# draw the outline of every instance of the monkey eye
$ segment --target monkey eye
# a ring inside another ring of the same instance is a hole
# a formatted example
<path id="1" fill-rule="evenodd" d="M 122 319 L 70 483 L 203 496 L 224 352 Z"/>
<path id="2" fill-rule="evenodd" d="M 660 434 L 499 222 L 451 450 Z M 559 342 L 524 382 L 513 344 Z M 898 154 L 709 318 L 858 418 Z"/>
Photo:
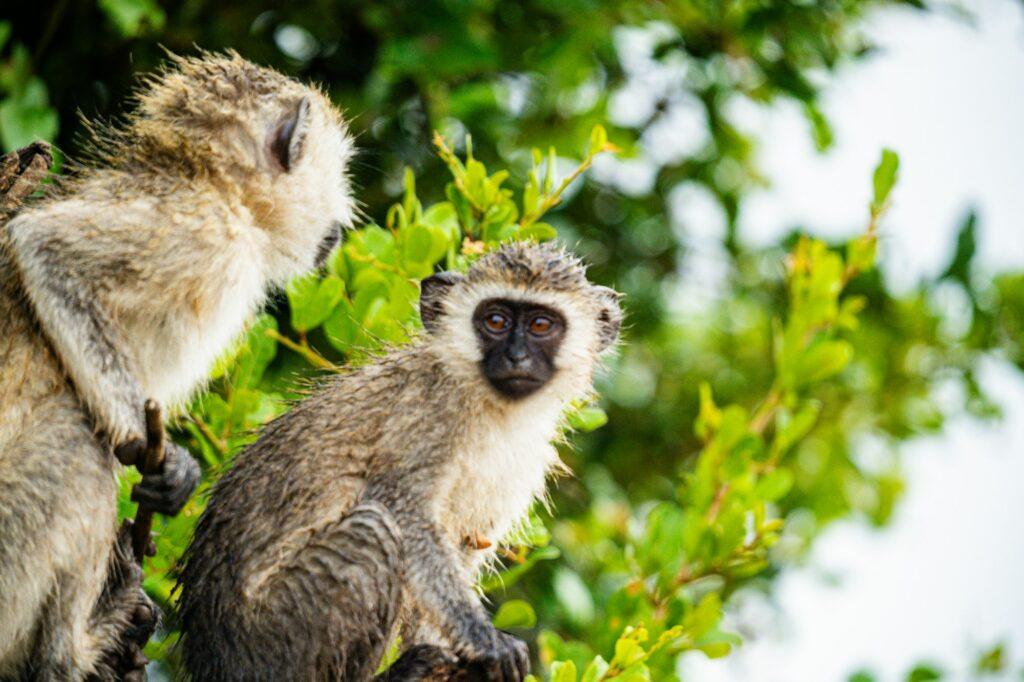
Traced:
<path id="1" fill-rule="evenodd" d="M 531 334 L 538 336 L 543 336 L 549 333 L 553 328 L 555 323 L 551 318 L 541 315 L 533 318 L 530 323 L 529 330 Z"/>
<path id="2" fill-rule="evenodd" d="M 511 325 L 510 319 L 504 314 L 497 312 L 492 312 L 485 315 L 483 322 L 487 330 L 493 333 L 498 334 L 505 332 Z"/>

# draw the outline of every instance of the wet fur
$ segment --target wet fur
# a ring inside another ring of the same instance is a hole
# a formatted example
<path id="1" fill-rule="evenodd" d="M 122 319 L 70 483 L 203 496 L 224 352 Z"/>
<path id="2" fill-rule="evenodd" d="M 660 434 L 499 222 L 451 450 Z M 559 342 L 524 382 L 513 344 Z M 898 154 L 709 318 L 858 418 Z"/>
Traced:
<path id="1" fill-rule="evenodd" d="M 171 67 L 145 81 L 134 110 L 118 127 L 94 127 L 92 158 L 41 200 L 31 203 L 0 232 L 0 679 L 78 680 L 115 678 L 108 664 L 142 595 L 137 583 L 125 589 L 124 558 L 115 547 L 118 466 L 110 447 L 142 434 L 142 401 L 150 396 L 166 406 L 182 403 L 204 380 L 210 367 L 263 302 L 268 290 L 312 266 L 329 219 L 350 223 L 353 209 L 344 168 L 353 148 L 339 115 L 321 93 L 231 54 L 172 59 Z M 303 99 L 312 107 L 301 161 L 288 173 L 277 167 L 265 147 L 275 125 Z"/>
<path id="2" fill-rule="evenodd" d="M 477 573 L 544 491 L 546 477 L 561 466 L 552 443 L 559 435 L 561 416 L 569 400 L 587 395 L 600 355 L 617 333 L 620 316 L 616 294 L 587 282 L 580 262 L 556 248 L 515 245 L 483 258 L 437 298 L 420 302 L 431 329 L 412 344 L 329 380 L 319 391 L 267 426 L 258 442 L 242 453 L 214 488 L 189 550 L 179 585 L 184 660 L 195 680 L 272 680 L 337 679 L 361 682 L 370 678 L 399 620 L 405 647 L 436 645 L 471 658 L 489 622 L 474 589 Z M 552 380 L 535 394 L 515 402 L 497 393 L 479 374 L 480 351 L 469 320 L 477 302 L 492 296 L 540 301 L 562 312 L 570 324 Z M 489 538 L 491 547 L 482 551 L 465 545 L 466 536 Z"/>

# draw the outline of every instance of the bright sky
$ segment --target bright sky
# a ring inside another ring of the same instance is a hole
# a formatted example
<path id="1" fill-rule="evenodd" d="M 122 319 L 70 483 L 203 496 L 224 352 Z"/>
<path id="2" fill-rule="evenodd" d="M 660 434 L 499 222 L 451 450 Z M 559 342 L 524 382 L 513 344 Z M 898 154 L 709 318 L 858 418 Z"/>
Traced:
<path id="1" fill-rule="evenodd" d="M 947 680 L 971 679 L 965 667 L 980 651 L 1000 641 L 1006 642 L 1019 679 L 1024 652 L 1024 378 L 994 360 L 986 365 L 982 383 L 1005 409 L 1004 421 L 985 425 L 963 418 L 951 423 L 943 436 L 916 441 L 903 448 L 909 488 L 890 527 L 878 534 L 853 521 L 833 527 L 819 541 L 807 566 L 787 572 L 777 584 L 776 608 L 755 600 L 742 609 L 742 621 L 756 633 L 736 655 L 724 661 L 689 660 L 686 679 L 693 682 L 831 682 L 863 666 L 873 669 L 881 681 L 900 680 L 912 664 L 929 657 L 953 673 Z M 974 25 L 952 17 L 891 10 L 875 17 L 871 31 L 884 52 L 840 75 L 823 106 L 835 128 L 836 147 L 823 157 L 813 151 L 805 122 L 797 109 L 781 105 L 766 113 L 748 107 L 737 113 L 765 141 L 760 162 L 776 184 L 751 201 L 743 217 L 743 238 L 756 243 L 768 242 L 796 225 L 811 225 L 820 235 L 850 235 L 862 226 L 871 170 L 883 145 L 901 153 L 901 176 L 892 210 L 885 222 L 885 272 L 899 288 L 912 286 L 921 276 L 942 271 L 949 258 L 959 220 L 970 204 L 980 208 L 980 261 L 987 270 L 1024 266 L 1024 6 L 1010 0 L 979 0 L 963 4 L 976 15 Z"/>

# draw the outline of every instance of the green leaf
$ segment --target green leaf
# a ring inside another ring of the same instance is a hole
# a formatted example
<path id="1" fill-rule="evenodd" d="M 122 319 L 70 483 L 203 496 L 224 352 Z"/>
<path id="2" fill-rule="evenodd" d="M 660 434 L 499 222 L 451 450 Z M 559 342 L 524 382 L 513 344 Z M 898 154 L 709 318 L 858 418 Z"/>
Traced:
<path id="1" fill-rule="evenodd" d="M 327 272 L 335 274 L 343 280 L 348 280 L 349 276 L 349 270 L 344 250 L 343 248 L 334 248 L 326 261 L 326 268 Z"/>
<path id="2" fill-rule="evenodd" d="M 721 418 L 721 413 L 715 404 L 713 399 L 711 386 L 707 381 L 700 383 L 699 392 L 699 412 L 694 424 L 695 435 L 702 440 L 707 441 L 718 428 Z"/>
<path id="3" fill-rule="evenodd" d="M 365 324 L 379 310 L 387 306 L 390 294 L 390 288 L 385 280 L 381 280 L 359 289 L 352 300 L 353 310 L 356 320 Z"/>
<path id="4" fill-rule="evenodd" d="M 53 141 L 58 131 L 58 116 L 56 110 L 49 106 L 46 87 L 42 80 L 34 77 L 29 79 L 17 90 L 0 103 L 0 139 L 5 149 L 11 150 L 26 146 L 37 140 Z"/>
<path id="5" fill-rule="evenodd" d="M 873 198 L 871 204 L 872 211 L 876 213 L 881 211 L 887 200 L 892 189 L 897 181 L 899 161 L 898 155 L 890 149 L 883 149 L 880 160 L 874 171 L 873 178 Z"/>
<path id="6" fill-rule="evenodd" d="M 603 677 L 610 667 L 609 663 L 601 656 L 596 656 L 587 666 L 584 671 L 581 682 L 597 682 Z"/>
<path id="7" fill-rule="evenodd" d="M 540 203 L 540 188 L 536 170 L 531 170 L 528 176 L 527 182 L 524 188 L 522 197 L 523 215 L 528 216 L 533 214 L 539 209 Z"/>
<path id="8" fill-rule="evenodd" d="M 360 330 L 355 318 L 355 313 L 351 305 L 347 300 L 343 299 L 324 323 L 322 327 L 328 342 L 338 350 L 345 353 L 349 352 L 359 337 Z"/>
<path id="9" fill-rule="evenodd" d="M 550 195 L 554 189 L 555 177 L 557 166 L 557 158 L 556 151 L 554 146 L 550 146 L 548 152 L 547 161 L 542 189 L 544 195 Z"/>
<path id="10" fill-rule="evenodd" d="M 550 542 L 551 538 L 551 534 L 543 520 L 535 510 L 531 510 L 519 534 L 522 537 L 521 542 L 531 547 L 539 548 L 547 546 Z"/>
<path id="11" fill-rule="evenodd" d="M 818 343 L 810 347 L 801 358 L 798 378 L 801 384 L 808 384 L 820 381 L 836 374 L 844 369 L 853 355 L 853 347 L 849 342 L 842 340 L 826 340 Z"/>
<path id="12" fill-rule="evenodd" d="M 721 658 L 728 655 L 732 649 L 731 645 L 725 642 L 711 642 L 704 644 L 698 644 L 697 648 L 704 653 L 711 659 Z"/>
<path id="13" fill-rule="evenodd" d="M 828 121 L 817 105 L 812 102 L 805 103 L 804 112 L 811 126 L 811 130 L 816 150 L 820 152 L 826 151 L 832 146 L 834 137 L 832 129 Z"/>
<path id="14" fill-rule="evenodd" d="M 555 228 L 547 223 L 537 222 L 529 225 L 520 229 L 516 235 L 518 239 L 539 242 L 549 241 L 557 237 L 557 232 Z"/>
<path id="15" fill-rule="evenodd" d="M 460 235 L 458 215 L 455 206 L 449 201 L 437 203 L 429 207 L 422 215 L 421 222 L 427 226 L 441 230 L 447 240 L 458 241 Z M 442 256 L 447 245 L 446 243 L 439 251 Z"/>
<path id="16" fill-rule="evenodd" d="M 565 661 L 563 662 L 555 662 L 551 665 L 550 674 L 550 682 L 577 682 L 577 670 L 575 664 L 571 661 Z"/>
<path id="17" fill-rule="evenodd" d="M 718 430 L 715 436 L 715 442 L 722 451 L 728 451 L 738 444 L 742 438 L 748 434 L 748 428 L 749 418 L 747 410 L 741 406 L 733 404 L 727 406 L 722 412 Z"/>
<path id="18" fill-rule="evenodd" d="M 608 139 L 606 130 L 602 125 L 598 124 L 593 127 L 590 134 L 588 149 L 588 154 L 595 154 L 603 150 L 607 143 Z"/>
<path id="19" fill-rule="evenodd" d="M 639 663 L 625 670 L 614 678 L 618 682 L 650 682 L 651 678 L 650 671 L 645 664 Z"/>
<path id="20" fill-rule="evenodd" d="M 582 625 L 588 623 L 593 620 L 595 612 L 593 598 L 586 584 L 578 574 L 564 566 L 556 571 L 553 581 L 553 588 L 556 596 L 566 615 L 572 622 Z"/>
<path id="21" fill-rule="evenodd" d="M 160 31 L 164 26 L 166 18 L 162 9 L 157 5 L 155 0 L 99 0 L 98 5 L 104 11 L 121 34 L 127 37 L 135 37 L 140 35 L 148 29 L 154 32 Z"/>
<path id="22" fill-rule="evenodd" d="M 975 669 L 979 674 L 986 675 L 1002 672 L 1007 668 L 1008 664 L 1006 650 L 1004 644 L 1000 643 L 983 652 L 975 664 Z"/>
<path id="23" fill-rule="evenodd" d="M 876 259 L 877 247 L 877 237 L 873 234 L 864 234 L 851 241 L 847 246 L 847 250 L 846 261 L 848 266 L 857 272 L 865 272 L 870 270 L 874 265 Z"/>
<path id="24" fill-rule="evenodd" d="M 536 624 L 537 618 L 533 608 L 528 602 L 518 599 L 513 599 L 502 604 L 493 618 L 493 623 L 496 628 L 506 630 L 513 628 L 533 628 Z"/>
<path id="25" fill-rule="evenodd" d="M 409 227 L 399 233 L 402 252 L 402 264 L 409 274 L 418 279 L 429 276 L 433 271 L 433 262 L 430 257 L 434 251 L 434 236 L 431 230 L 426 226 L 417 224 Z"/>
<path id="26" fill-rule="evenodd" d="M 586 433 L 594 431 L 608 423 L 608 415 L 602 408 L 595 406 L 588 406 L 577 410 L 569 412 L 568 417 L 569 424 L 572 429 Z"/>
<path id="27" fill-rule="evenodd" d="M 955 251 L 949 265 L 941 277 L 953 279 L 963 284 L 967 290 L 971 291 L 971 267 L 977 248 L 977 239 L 976 235 L 977 215 L 975 211 L 971 210 L 962 222 L 957 235 Z"/>
<path id="28" fill-rule="evenodd" d="M 683 621 L 683 626 L 693 639 L 698 639 L 717 625 L 721 617 L 721 598 L 717 592 L 711 592 L 702 598 L 698 605 L 687 614 Z"/>
<path id="29" fill-rule="evenodd" d="M 641 628 L 628 628 L 616 642 L 614 656 L 611 665 L 624 670 L 637 663 L 641 662 L 646 658 L 647 654 L 641 643 L 647 640 L 647 631 Z"/>
<path id="30" fill-rule="evenodd" d="M 402 640 L 401 636 L 396 636 L 389 646 L 388 649 L 380 663 L 376 672 L 378 674 L 384 671 L 392 665 L 400 656 L 402 652 Z"/>
<path id="31" fill-rule="evenodd" d="M 942 679 L 943 675 L 936 667 L 926 664 L 917 664 L 907 675 L 906 682 L 933 682 Z"/>
<path id="32" fill-rule="evenodd" d="M 794 480 L 792 472 L 788 469 L 780 468 L 772 471 L 763 476 L 758 482 L 755 489 L 755 494 L 759 497 L 767 501 L 777 501 L 786 495 L 792 487 Z"/>
<path id="33" fill-rule="evenodd" d="M 234 366 L 231 371 L 231 381 L 234 386 L 242 388 L 256 388 L 262 378 L 265 371 L 276 355 L 278 342 L 266 332 L 278 330 L 277 320 L 272 315 L 264 314 L 259 317 L 246 334 L 241 348 L 235 357 Z"/>
<path id="34" fill-rule="evenodd" d="M 820 402 L 809 400 L 790 418 L 778 426 L 772 445 L 773 451 L 779 454 L 783 454 L 804 437 L 813 427 L 820 413 L 821 407 Z"/>
<path id="35" fill-rule="evenodd" d="M 298 332 L 305 332 L 322 324 L 331 314 L 345 292 L 344 282 L 336 274 L 329 274 L 320 281 L 316 273 L 310 273 L 289 283 L 286 288 L 286 294 L 289 301 L 292 327 Z"/>
<path id="36" fill-rule="evenodd" d="M 376 225 L 371 225 L 360 231 L 361 241 L 366 253 L 383 262 L 388 263 L 393 261 L 395 250 L 395 238 L 391 233 Z"/>

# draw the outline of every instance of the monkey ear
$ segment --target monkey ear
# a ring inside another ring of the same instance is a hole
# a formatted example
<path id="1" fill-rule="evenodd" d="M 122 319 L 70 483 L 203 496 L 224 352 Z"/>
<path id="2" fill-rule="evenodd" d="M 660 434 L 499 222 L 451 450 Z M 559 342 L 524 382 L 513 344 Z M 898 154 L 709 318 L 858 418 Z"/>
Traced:
<path id="1" fill-rule="evenodd" d="M 440 319 L 444 312 L 444 301 L 451 287 L 464 279 L 463 275 L 452 272 L 441 272 L 428 277 L 421 281 L 420 306 L 420 314 L 424 328 L 431 333 L 435 332 L 440 326 Z"/>
<path id="2" fill-rule="evenodd" d="M 623 295 L 610 288 L 602 286 L 595 287 L 599 304 L 598 318 L 598 351 L 602 352 L 610 347 L 617 341 L 621 327 L 623 316 L 619 301 Z"/>
<path id="3" fill-rule="evenodd" d="M 305 143 L 311 120 L 311 103 L 308 96 L 302 98 L 295 107 L 278 122 L 271 135 L 270 142 L 270 154 L 275 163 L 286 172 L 291 171 L 303 154 L 305 147 Z"/>

